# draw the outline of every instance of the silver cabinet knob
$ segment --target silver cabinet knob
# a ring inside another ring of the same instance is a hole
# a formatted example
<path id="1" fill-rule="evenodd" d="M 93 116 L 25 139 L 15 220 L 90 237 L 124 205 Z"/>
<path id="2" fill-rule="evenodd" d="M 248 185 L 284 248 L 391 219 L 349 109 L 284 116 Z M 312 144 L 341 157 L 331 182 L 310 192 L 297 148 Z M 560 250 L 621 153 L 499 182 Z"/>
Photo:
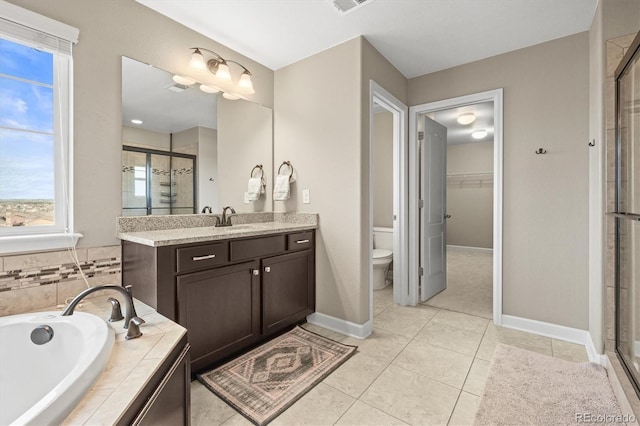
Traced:
<path id="1" fill-rule="evenodd" d="M 267 267 L 264 268 L 264 271 L 268 273 L 271 271 L 271 268 L 267 266 Z"/>
<path id="2" fill-rule="evenodd" d="M 258 269 L 253 269 L 252 272 L 253 275 L 258 276 L 260 272 L 259 271 Z"/>

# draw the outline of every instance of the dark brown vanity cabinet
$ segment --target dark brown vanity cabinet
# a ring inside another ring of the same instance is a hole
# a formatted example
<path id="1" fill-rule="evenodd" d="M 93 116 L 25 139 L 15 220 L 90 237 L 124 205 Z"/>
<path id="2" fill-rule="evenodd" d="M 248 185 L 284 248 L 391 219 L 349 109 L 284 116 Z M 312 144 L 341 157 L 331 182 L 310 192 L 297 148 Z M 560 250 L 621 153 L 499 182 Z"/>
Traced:
<path id="1" fill-rule="evenodd" d="M 197 371 L 269 338 L 294 324 L 304 321 L 307 315 L 315 311 L 315 230 L 299 232 L 171 246 L 153 247 L 122 241 L 122 281 L 124 285 L 133 285 L 133 295 L 153 307 L 159 312 L 187 328 L 191 352 L 191 369 Z"/>

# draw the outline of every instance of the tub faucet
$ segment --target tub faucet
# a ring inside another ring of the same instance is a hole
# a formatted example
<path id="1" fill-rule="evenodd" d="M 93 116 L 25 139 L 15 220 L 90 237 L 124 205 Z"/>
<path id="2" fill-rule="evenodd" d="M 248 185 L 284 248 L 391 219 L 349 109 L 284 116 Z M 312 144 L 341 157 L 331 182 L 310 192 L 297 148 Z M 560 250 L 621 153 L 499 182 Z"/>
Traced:
<path id="1" fill-rule="evenodd" d="M 229 210 L 231 211 L 231 214 L 236 214 L 236 211 L 231 206 L 227 206 L 223 208 L 222 214 L 222 218 L 220 221 L 220 217 L 216 217 L 216 227 L 232 226 L 231 220 L 231 216 L 227 217 L 226 215 L 226 211 Z"/>
<path id="2" fill-rule="evenodd" d="M 114 290 L 120 292 L 124 298 L 125 302 L 125 315 L 124 328 L 128 328 L 126 339 L 129 340 L 140 336 L 139 325 L 145 322 L 145 321 L 137 316 L 134 305 L 133 299 L 131 293 L 131 286 L 124 287 L 116 285 L 102 285 L 100 286 L 92 287 L 85 290 L 80 293 L 73 299 L 62 313 L 61 316 L 69 316 L 73 314 L 76 307 L 80 301 L 88 295 L 97 291 L 104 290 Z"/>

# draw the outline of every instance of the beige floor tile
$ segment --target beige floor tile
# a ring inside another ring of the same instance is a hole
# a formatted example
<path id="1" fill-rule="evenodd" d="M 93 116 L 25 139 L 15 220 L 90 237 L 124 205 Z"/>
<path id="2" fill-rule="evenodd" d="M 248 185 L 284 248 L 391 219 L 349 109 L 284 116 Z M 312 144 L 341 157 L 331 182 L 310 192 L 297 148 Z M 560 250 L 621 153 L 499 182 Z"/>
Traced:
<path id="1" fill-rule="evenodd" d="M 365 339 L 357 339 L 348 337 L 343 340 L 342 343 L 350 345 L 358 346 L 358 351 L 372 357 L 380 359 L 386 362 L 391 362 L 407 345 L 411 339 L 391 332 L 381 328 L 374 327 L 372 334 Z"/>
<path id="2" fill-rule="evenodd" d="M 309 331 L 338 342 L 340 342 L 348 336 L 342 334 L 311 323 L 305 323 L 301 327 Z"/>
<path id="3" fill-rule="evenodd" d="M 375 291 L 373 291 L 373 311 L 374 316 L 378 314 L 388 307 L 394 304 L 393 299 L 393 286 L 386 287 L 388 288 Z"/>
<path id="4" fill-rule="evenodd" d="M 357 353 L 341 366 L 329 375 L 323 382 L 357 399 L 366 389 L 380 374 L 387 367 L 388 363 L 361 353 Z"/>
<path id="5" fill-rule="evenodd" d="M 435 315 L 438 311 L 437 309 L 423 305 L 419 305 L 415 307 L 404 307 L 397 305 L 391 305 L 379 314 L 374 317 L 373 322 L 375 327 L 382 328 L 402 336 L 413 338 Z"/>
<path id="6" fill-rule="evenodd" d="M 355 401 L 355 399 L 325 384 L 320 383 L 294 404 L 274 420 L 271 424 L 273 426 L 281 426 L 286 425 L 291 426 L 314 425 L 332 425 L 342 416 Z"/>
<path id="7" fill-rule="evenodd" d="M 392 363 L 392 364 L 413 372 L 417 373 L 459 389 L 461 389 L 473 361 L 473 357 L 438 347 L 419 341 L 414 340 L 408 345 Z"/>
<path id="8" fill-rule="evenodd" d="M 449 421 L 448 425 L 453 426 L 467 426 L 472 424 L 475 416 L 480 398 L 476 396 L 462 391 L 457 402 L 452 415 Z"/>
<path id="9" fill-rule="evenodd" d="M 477 396 L 481 396 L 484 389 L 485 383 L 489 372 L 490 362 L 475 357 L 466 379 L 463 387 L 463 391 L 473 394 Z"/>
<path id="10" fill-rule="evenodd" d="M 197 426 L 216 426 L 221 424 L 237 414 L 236 411 L 206 388 L 199 381 L 195 380 L 191 382 L 191 417 L 192 425 Z"/>
<path id="11" fill-rule="evenodd" d="M 554 357 L 569 361 L 576 362 L 588 362 L 589 358 L 584 345 L 576 344 L 563 341 L 555 339 L 552 339 L 552 351 Z"/>
<path id="12" fill-rule="evenodd" d="M 349 409 L 339 420 L 336 424 L 338 426 L 378 426 L 382 425 L 387 426 L 406 426 L 406 423 L 380 410 L 370 406 L 358 400 Z"/>
<path id="13" fill-rule="evenodd" d="M 409 424 L 416 425 L 445 425 L 453 410 L 459 391 L 454 388 L 396 366 L 390 365 L 359 399 L 365 403 L 381 410 Z"/>
<path id="14" fill-rule="evenodd" d="M 463 313 L 451 311 L 442 308 L 434 317 L 431 322 L 444 324 L 449 326 L 476 333 L 483 334 L 485 331 L 490 320 L 480 317 Z"/>
<path id="15" fill-rule="evenodd" d="M 482 335 L 477 333 L 472 332 L 440 323 L 436 323 L 431 321 L 415 336 L 415 340 L 423 341 L 432 345 L 469 355 L 474 356 L 479 346 L 482 339 Z"/>
<path id="16" fill-rule="evenodd" d="M 500 343 L 517 347 L 550 356 L 552 355 L 551 342 L 550 338 L 504 327 L 495 326 L 493 323 L 490 323 L 486 331 L 477 353 L 475 357 L 486 360 L 491 360 L 497 344 Z"/>

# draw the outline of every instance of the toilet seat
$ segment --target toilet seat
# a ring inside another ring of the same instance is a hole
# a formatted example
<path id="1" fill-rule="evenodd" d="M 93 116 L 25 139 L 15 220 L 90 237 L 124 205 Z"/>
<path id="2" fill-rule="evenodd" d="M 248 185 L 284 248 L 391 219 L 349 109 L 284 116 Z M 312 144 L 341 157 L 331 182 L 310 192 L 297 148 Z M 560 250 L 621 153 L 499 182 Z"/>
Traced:
<path id="1" fill-rule="evenodd" d="M 392 251 L 384 249 L 373 249 L 373 264 L 386 264 L 390 263 L 393 259 L 393 255 Z"/>
<path id="2" fill-rule="evenodd" d="M 373 251 L 373 257 L 374 259 L 378 259 L 390 256 L 392 255 L 392 251 L 384 249 L 380 249 L 374 248 Z"/>

